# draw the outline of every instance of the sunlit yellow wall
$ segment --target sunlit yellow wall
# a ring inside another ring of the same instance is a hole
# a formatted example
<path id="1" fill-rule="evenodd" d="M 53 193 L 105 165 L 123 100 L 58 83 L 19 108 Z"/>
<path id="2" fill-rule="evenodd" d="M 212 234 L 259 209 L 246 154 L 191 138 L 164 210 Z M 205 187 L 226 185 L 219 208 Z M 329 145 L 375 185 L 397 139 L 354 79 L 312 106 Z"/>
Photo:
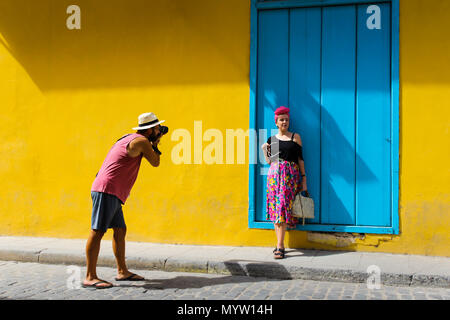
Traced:
<path id="1" fill-rule="evenodd" d="M 115 140 L 135 127 L 139 113 L 153 111 L 173 130 L 179 128 L 189 129 L 194 143 L 194 121 L 202 121 L 203 132 L 212 128 L 220 130 L 225 137 L 226 129 L 249 128 L 249 106 L 250 2 L 242 0 L 105 0 L 101 1 L 1 0 L 0 5 L 0 128 L 0 234 L 68 238 L 86 238 L 90 229 L 90 186 L 107 152 Z M 401 91 L 400 236 L 368 236 L 344 246 L 297 231 L 287 233 L 287 244 L 291 247 L 389 252 L 449 256 L 450 195 L 449 142 L 450 40 L 447 35 L 450 24 L 450 3 L 446 0 L 402 0 L 401 6 Z M 162 165 L 156 169 L 143 162 L 137 182 L 124 208 L 129 240 L 165 243 L 225 245 L 274 246 L 276 236 L 272 230 L 252 230 L 248 228 L 248 164 L 220 165 L 174 165 L 170 159 L 172 148 L 178 143 L 168 137 L 162 142 Z M 81 7 L 81 30 L 68 30 L 66 7 L 75 3 Z"/>

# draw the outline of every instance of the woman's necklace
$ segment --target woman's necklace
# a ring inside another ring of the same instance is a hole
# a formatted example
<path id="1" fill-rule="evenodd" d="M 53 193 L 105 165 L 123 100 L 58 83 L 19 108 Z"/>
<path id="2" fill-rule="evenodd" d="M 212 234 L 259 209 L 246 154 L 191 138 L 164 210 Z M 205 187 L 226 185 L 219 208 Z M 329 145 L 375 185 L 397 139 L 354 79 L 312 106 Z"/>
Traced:
<path id="1" fill-rule="evenodd" d="M 277 139 L 281 141 L 289 141 L 291 140 L 288 135 L 289 133 L 290 132 L 285 132 L 287 133 L 283 134 L 279 132 L 276 136 Z M 282 139 L 284 137 L 287 139 Z"/>

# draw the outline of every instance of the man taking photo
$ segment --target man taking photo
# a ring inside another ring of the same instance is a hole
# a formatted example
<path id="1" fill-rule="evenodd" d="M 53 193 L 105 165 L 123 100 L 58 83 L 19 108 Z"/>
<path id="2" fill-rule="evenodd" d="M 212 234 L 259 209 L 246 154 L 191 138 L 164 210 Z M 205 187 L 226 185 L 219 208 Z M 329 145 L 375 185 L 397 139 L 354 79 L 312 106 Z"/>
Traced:
<path id="1" fill-rule="evenodd" d="M 128 197 L 137 177 L 143 156 L 154 168 L 159 166 L 161 153 L 158 149 L 158 144 L 162 136 L 167 133 L 168 128 L 160 125 L 164 120 L 160 121 L 154 113 L 143 113 L 138 118 L 138 127 L 132 128 L 138 132 L 121 137 L 109 151 L 93 183 L 91 190 L 91 195 L 93 203 L 91 227 L 91 231 L 86 246 L 86 256 L 87 270 L 86 277 L 81 286 L 87 288 L 103 289 L 114 287 L 111 283 L 100 279 L 97 275 L 96 269 L 101 240 L 107 229 L 112 228 L 114 233 L 112 242 L 118 270 L 116 281 L 142 281 L 144 278 L 129 271 L 125 262 L 125 243 L 126 227 L 123 215 L 122 206 Z"/>

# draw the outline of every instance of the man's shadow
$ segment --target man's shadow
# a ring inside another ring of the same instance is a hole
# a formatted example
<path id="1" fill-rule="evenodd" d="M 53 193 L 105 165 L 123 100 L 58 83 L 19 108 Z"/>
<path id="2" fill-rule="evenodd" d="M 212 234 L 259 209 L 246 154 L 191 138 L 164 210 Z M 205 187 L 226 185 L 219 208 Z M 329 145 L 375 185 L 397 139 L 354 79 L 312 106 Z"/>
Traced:
<path id="1" fill-rule="evenodd" d="M 168 279 L 146 279 L 141 282 L 136 282 L 133 284 L 128 283 L 124 284 L 115 284 L 119 287 L 126 288 L 135 287 L 151 290 L 161 290 L 174 288 L 177 289 L 200 288 L 204 287 L 234 283 L 276 281 L 293 279 L 292 277 L 283 265 L 276 262 L 266 262 L 243 260 L 228 260 L 223 262 L 229 274 L 221 276 L 217 273 L 207 273 L 212 277 L 190 276 L 179 276 Z"/>
<path id="2" fill-rule="evenodd" d="M 138 284 L 137 285 L 137 281 L 135 285 L 129 283 L 125 284 L 115 284 L 115 286 L 122 288 L 139 288 L 149 290 L 181 289 L 193 289 L 206 287 L 211 286 L 233 283 L 239 284 L 245 282 L 258 282 L 267 281 L 267 279 L 257 278 L 229 276 L 217 277 L 212 278 L 197 276 L 178 276 L 173 278 L 167 279 L 146 279 Z"/>

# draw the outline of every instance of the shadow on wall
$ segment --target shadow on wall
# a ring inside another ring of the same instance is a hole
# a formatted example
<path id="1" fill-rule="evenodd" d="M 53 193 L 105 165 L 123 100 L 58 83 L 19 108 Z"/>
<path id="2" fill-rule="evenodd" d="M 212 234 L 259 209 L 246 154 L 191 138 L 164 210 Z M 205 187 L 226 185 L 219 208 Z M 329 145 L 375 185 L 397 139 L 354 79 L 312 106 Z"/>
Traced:
<path id="1" fill-rule="evenodd" d="M 349 207 L 343 203 L 339 192 L 332 181 L 338 178 L 350 185 L 355 183 L 354 167 L 358 165 L 358 181 L 366 184 L 377 181 L 377 177 L 356 150 L 354 141 L 349 141 L 331 114 L 310 94 L 306 92 L 302 101 L 292 100 L 290 104 L 278 94 L 272 92 L 272 100 L 264 99 L 263 104 L 271 118 L 277 106 L 288 105 L 291 110 L 291 119 L 289 131 L 301 134 L 303 144 L 303 155 L 305 159 L 305 169 L 308 174 L 308 189 L 315 202 L 315 219 L 307 222 L 317 224 L 324 222 L 335 223 L 330 216 L 320 216 L 320 192 L 327 191 L 329 202 L 333 204 L 334 210 L 341 213 L 341 221 L 347 221 L 351 225 L 355 220 L 355 214 L 353 205 Z M 326 172 L 320 172 L 320 143 L 329 146 L 338 144 L 339 148 L 333 148 L 329 153 L 328 163 L 337 165 L 329 166 Z M 257 178 L 263 189 L 262 194 L 257 212 L 263 211 L 265 216 L 259 216 L 260 221 L 265 221 L 266 191 L 267 177 L 258 175 Z M 302 113 L 311 111 L 312 108 L 321 111 L 309 114 L 308 121 L 298 121 L 303 118 Z M 274 121 L 270 121 L 271 127 L 266 129 L 270 132 L 276 128 Z M 327 124 L 322 130 L 321 139 L 320 126 L 321 122 Z M 259 158 L 263 158 L 261 148 Z M 260 172 L 260 164 L 255 171 Z M 340 91 L 346 88 L 335 88 Z M 263 144 L 264 141 L 260 141 L 259 146 Z M 269 167 L 264 162 L 262 166 Z"/>
<path id="2" fill-rule="evenodd" d="M 0 4 L 0 40 L 28 73 L 38 87 L 43 91 L 67 89 L 131 87 L 141 87 L 172 84 L 206 84 L 220 82 L 248 82 L 250 21 L 250 2 L 239 0 L 220 1 L 200 0 L 189 1 L 181 0 L 106 0 L 94 1 L 80 0 L 76 1 L 34 0 L 2 0 Z M 66 20 L 71 15 L 66 13 L 67 6 L 77 4 L 81 10 L 81 30 L 69 30 L 66 26 Z"/>
<path id="3" fill-rule="evenodd" d="M 429 1 L 421 0 L 410 0 L 406 1 L 400 1 L 400 57 L 401 79 L 401 83 L 426 84 L 434 85 L 450 83 L 450 74 L 448 71 L 448 58 L 450 55 L 450 43 L 448 35 L 448 30 L 450 26 L 449 19 L 450 5 L 450 1 L 438 0 Z M 443 69 L 448 72 L 443 72 Z"/>

